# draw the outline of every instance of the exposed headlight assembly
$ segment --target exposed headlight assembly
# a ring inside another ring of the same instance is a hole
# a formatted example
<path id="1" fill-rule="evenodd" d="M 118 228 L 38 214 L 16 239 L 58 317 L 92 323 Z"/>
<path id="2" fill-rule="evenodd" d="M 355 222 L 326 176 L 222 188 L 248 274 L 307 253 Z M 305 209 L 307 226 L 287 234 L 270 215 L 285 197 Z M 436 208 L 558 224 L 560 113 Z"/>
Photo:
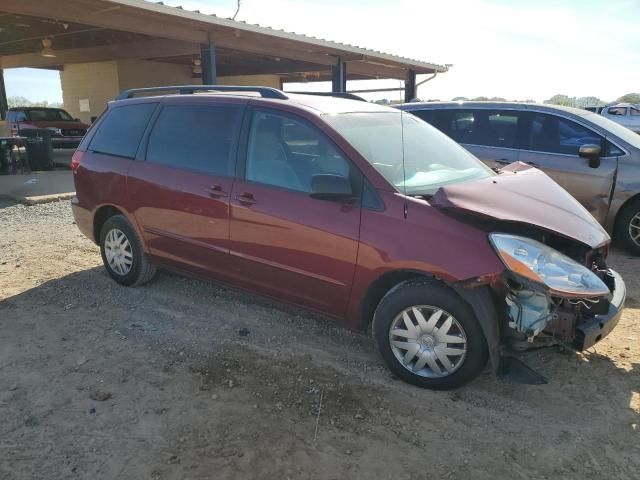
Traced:
<path id="1" fill-rule="evenodd" d="M 591 271 L 558 251 L 532 239 L 508 234 L 495 233 L 489 235 L 490 240 L 496 251 L 507 268 L 511 271 L 534 282 L 544 285 L 550 289 L 550 293 L 577 298 L 602 296 L 610 293 L 609 289 L 601 279 Z"/>

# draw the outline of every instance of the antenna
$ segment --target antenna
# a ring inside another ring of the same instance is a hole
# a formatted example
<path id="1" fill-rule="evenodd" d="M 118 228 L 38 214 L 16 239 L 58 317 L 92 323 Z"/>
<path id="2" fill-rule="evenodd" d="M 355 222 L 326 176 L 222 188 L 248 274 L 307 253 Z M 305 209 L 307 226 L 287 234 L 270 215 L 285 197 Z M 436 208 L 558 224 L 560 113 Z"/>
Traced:
<path id="1" fill-rule="evenodd" d="M 403 192 L 405 197 L 404 210 L 404 217 L 406 220 L 408 213 L 408 207 L 406 199 L 407 194 L 406 181 L 405 156 L 404 133 L 404 112 L 400 110 L 401 128 L 401 135 L 402 157 L 402 161 L 403 183 Z"/>
<path id="2" fill-rule="evenodd" d="M 232 18 L 232 20 L 235 20 L 239 12 L 241 5 L 241 0 L 237 0 L 237 7 L 235 12 Z"/>

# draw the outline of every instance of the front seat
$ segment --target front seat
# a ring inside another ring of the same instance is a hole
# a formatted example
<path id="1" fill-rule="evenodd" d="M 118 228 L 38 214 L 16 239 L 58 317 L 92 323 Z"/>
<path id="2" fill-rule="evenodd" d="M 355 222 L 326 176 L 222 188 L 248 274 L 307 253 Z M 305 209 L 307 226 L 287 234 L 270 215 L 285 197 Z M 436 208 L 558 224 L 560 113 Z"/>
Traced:
<path id="1" fill-rule="evenodd" d="M 258 127 L 255 137 L 251 143 L 247 157 L 247 179 L 253 181 L 296 190 L 305 191 L 294 170 L 289 165 L 285 146 L 280 141 L 273 129 L 264 129 L 262 122 Z"/>

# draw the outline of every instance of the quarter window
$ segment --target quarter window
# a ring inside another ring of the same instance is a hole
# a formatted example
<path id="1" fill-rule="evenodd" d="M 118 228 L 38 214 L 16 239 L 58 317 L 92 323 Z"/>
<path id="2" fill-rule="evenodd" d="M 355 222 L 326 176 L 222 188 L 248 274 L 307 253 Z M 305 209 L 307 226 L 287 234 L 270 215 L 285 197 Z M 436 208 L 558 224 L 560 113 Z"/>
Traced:
<path id="1" fill-rule="evenodd" d="M 255 112 L 252 119 L 247 150 L 246 176 L 248 180 L 298 191 L 311 193 L 311 179 L 314 174 L 331 173 L 350 178 L 350 164 L 325 136 L 318 129 L 304 121 L 288 116 L 264 112 Z"/>
<path id="2" fill-rule="evenodd" d="M 231 160 L 233 143 L 238 131 L 240 120 L 240 107 L 228 105 L 221 106 L 205 105 L 165 105 L 159 115 L 149 137 L 146 159 L 149 162 L 175 168 L 181 168 L 216 175 L 230 175 L 233 167 Z"/>
<path id="3" fill-rule="evenodd" d="M 569 120 L 550 115 L 540 114 L 534 114 L 532 119 L 528 137 L 531 150 L 545 152 L 572 155 L 577 155 L 580 147 L 587 144 L 603 145 L 603 138 L 596 133 L 581 125 Z"/>
<path id="4" fill-rule="evenodd" d="M 153 103 L 142 103 L 117 107 L 110 111 L 101 123 L 89 147 L 91 151 L 130 158 L 135 158 L 138 147 L 149 120 L 157 104 Z"/>

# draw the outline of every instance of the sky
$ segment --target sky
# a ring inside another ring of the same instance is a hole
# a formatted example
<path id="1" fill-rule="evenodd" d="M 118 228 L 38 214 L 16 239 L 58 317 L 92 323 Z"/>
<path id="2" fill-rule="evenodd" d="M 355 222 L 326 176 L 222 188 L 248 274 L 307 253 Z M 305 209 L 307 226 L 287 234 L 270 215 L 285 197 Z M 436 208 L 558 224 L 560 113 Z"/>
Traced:
<path id="1" fill-rule="evenodd" d="M 237 19 L 359 46 L 439 64 L 453 64 L 452 68 L 419 88 L 418 96 L 423 99 L 450 99 L 454 97 L 498 96 L 513 99 L 542 101 L 558 93 L 574 96 L 596 96 L 604 100 L 612 100 L 626 93 L 640 90 L 640 0 L 300 0 L 242 0 Z M 8 95 L 21 95 L 33 100 L 61 101 L 61 96 L 58 72 L 17 69 L 4 72 Z M 165 4 L 198 10 L 224 17 L 232 16 L 236 7 L 236 0 L 164 0 Z M 370 88 L 369 82 L 348 82 L 348 89 Z M 289 86 L 290 90 L 303 88 L 330 89 L 328 84 L 318 85 Z M 377 86 L 400 86 L 400 81 L 386 81 Z M 397 92 L 372 97 L 401 98 Z"/>

